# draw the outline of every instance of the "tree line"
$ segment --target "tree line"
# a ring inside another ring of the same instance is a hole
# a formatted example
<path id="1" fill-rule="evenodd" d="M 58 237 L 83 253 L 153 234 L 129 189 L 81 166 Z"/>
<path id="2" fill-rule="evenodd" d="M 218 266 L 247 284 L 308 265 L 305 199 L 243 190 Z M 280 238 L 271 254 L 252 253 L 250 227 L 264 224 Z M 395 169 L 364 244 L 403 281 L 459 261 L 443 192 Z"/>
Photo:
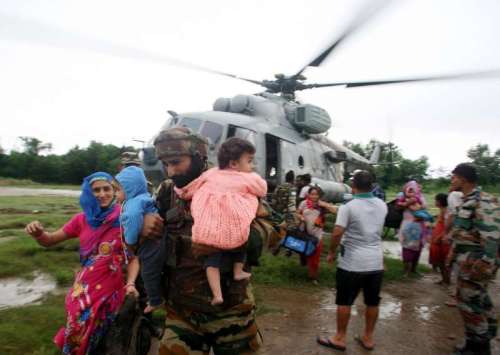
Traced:
<path id="1" fill-rule="evenodd" d="M 28 179 L 38 182 L 49 183 L 80 184 L 84 177 L 95 171 L 105 171 L 115 175 L 118 171 L 121 152 L 135 150 L 132 146 L 119 147 L 109 144 L 103 144 L 93 140 L 87 148 L 76 146 L 63 155 L 47 154 L 41 154 L 52 151 L 52 144 L 43 142 L 34 137 L 19 137 L 23 147 L 22 151 L 11 151 L 8 155 L 0 146 L 0 176 L 13 178 Z M 427 182 L 431 180 L 435 183 L 445 185 L 449 183 L 449 177 L 430 179 L 428 158 L 424 156 L 413 160 L 404 157 L 401 149 L 393 143 L 386 143 L 375 140 L 371 140 L 368 144 L 354 143 L 345 141 L 344 145 L 368 159 L 377 145 L 381 148 L 379 162 L 374 168 L 377 180 L 383 187 L 400 186 L 409 180 L 414 179 L 420 182 Z M 467 158 L 477 166 L 481 185 L 497 185 L 500 181 L 500 148 L 493 153 L 487 144 L 478 144 L 467 151 Z"/>
<path id="2" fill-rule="evenodd" d="M 367 144 L 355 143 L 344 141 L 344 145 L 352 150 L 368 159 L 377 145 L 381 147 L 381 152 L 378 163 L 374 168 L 377 180 L 384 188 L 395 186 L 400 186 L 410 180 L 416 180 L 421 183 L 430 183 L 439 186 L 449 185 L 449 175 L 440 177 L 431 177 L 429 173 L 429 166 L 428 157 L 422 156 L 417 159 L 412 160 L 404 157 L 401 149 L 391 142 L 387 143 L 381 142 L 373 139 Z M 479 184 L 485 186 L 494 186 L 500 182 L 500 149 L 492 152 L 487 144 L 477 144 L 467 151 L 467 159 L 463 159 L 475 164 L 478 170 L 479 178 Z"/>
<path id="3" fill-rule="evenodd" d="M 48 183 L 81 184 L 84 177 L 96 171 L 105 171 L 115 175 L 118 171 L 121 153 L 125 151 L 135 150 L 135 148 L 128 146 L 119 147 L 109 144 L 102 144 L 93 140 L 87 148 L 82 148 L 76 146 L 63 155 L 47 154 L 42 155 L 41 153 L 48 152 L 52 149 L 51 143 L 44 143 L 38 139 L 33 137 L 19 137 L 22 143 L 23 151 L 12 151 L 7 155 L 0 147 L 0 176 L 5 177 L 23 179 L 29 179 L 37 182 Z"/>

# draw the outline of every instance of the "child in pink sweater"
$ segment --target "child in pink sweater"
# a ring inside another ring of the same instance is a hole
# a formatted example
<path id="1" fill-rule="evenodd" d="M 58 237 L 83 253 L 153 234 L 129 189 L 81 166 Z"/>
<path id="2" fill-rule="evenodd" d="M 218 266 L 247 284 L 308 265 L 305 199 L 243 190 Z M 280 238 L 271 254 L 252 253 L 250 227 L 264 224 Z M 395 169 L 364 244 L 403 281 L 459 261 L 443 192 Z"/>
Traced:
<path id="1" fill-rule="evenodd" d="M 233 276 L 235 280 L 241 280 L 249 278 L 251 274 L 243 270 L 246 255 L 244 249 L 249 235 L 251 222 L 255 218 L 258 206 L 258 197 L 264 197 L 267 191 L 267 184 L 260 176 L 253 172 L 255 148 L 250 142 L 239 138 L 231 138 L 221 145 L 218 155 L 219 168 L 210 169 L 186 186 L 180 189 L 176 188 L 176 191 L 182 199 L 192 199 L 191 212 L 194 222 L 192 230 L 192 242 L 214 247 L 223 250 L 207 256 L 205 264 L 208 281 L 213 295 L 212 304 L 215 305 L 223 303 L 220 281 L 220 268 L 222 260 L 230 259 L 233 264 Z"/>

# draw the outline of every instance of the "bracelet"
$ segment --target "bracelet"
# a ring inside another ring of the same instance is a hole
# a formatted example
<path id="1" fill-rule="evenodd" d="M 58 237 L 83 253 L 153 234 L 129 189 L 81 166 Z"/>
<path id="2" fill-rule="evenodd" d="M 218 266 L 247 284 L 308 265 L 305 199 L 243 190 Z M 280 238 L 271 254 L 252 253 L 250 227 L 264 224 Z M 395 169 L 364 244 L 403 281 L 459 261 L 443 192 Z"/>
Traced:
<path id="1" fill-rule="evenodd" d="M 135 287 L 135 283 L 128 283 L 124 286 L 127 287 L 131 286 Z"/>

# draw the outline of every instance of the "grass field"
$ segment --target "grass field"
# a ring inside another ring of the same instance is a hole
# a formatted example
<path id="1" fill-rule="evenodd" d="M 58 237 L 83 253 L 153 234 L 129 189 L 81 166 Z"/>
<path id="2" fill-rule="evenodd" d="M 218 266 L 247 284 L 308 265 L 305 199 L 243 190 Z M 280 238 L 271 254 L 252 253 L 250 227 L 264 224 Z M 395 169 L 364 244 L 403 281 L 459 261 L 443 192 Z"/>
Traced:
<path id="1" fill-rule="evenodd" d="M 64 291 L 72 282 L 78 263 L 78 240 L 72 240 L 63 245 L 46 249 L 41 247 L 23 231 L 24 225 L 33 220 L 39 220 L 50 230 L 60 227 L 79 210 L 77 199 L 73 197 L 39 196 L 21 196 L 19 197 L 0 197 L 0 278 L 17 276 L 27 278 L 32 277 L 34 271 L 41 271 L 52 275 L 60 287 L 57 293 L 48 295 L 38 304 L 24 306 L 0 311 L 0 354 L 57 354 L 52 343 L 52 338 L 57 329 L 64 324 Z M 320 271 L 319 286 L 313 286 L 307 278 L 307 269 L 301 266 L 296 255 L 288 258 L 281 253 L 277 258 L 266 252 L 261 259 L 261 266 L 253 269 L 253 281 L 257 299 L 259 303 L 259 313 L 274 312 L 279 310 L 269 308 L 259 295 L 259 285 L 294 288 L 299 288 L 313 292 L 319 288 L 331 288 L 335 286 L 335 268 L 323 260 Z M 400 260 L 386 259 L 385 281 L 397 281 L 401 279 L 402 267 Z M 324 260 L 328 247 L 328 239 L 326 237 L 323 256 Z"/>

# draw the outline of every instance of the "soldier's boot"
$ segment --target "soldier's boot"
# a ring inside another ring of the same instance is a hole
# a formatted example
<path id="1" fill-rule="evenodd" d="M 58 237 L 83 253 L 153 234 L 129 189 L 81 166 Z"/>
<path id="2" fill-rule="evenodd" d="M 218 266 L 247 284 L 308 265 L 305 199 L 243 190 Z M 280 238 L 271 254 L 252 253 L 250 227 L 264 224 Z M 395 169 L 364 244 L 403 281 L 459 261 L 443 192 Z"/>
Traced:
<path id="1" fill-rule="evenodd" d="M 453 355 L 491 355 L 491 351 L 490 342 L 478 342 L 467 340 L 464 345 L 456 345 Z"/>
<path id="2" fill-rule="evenodd" d="M 479 344 L 478 349 L 478 354 L 485 355 L 491 355 L 491 346 L 489 341 L 487 342 L 483 342 Z"/>

